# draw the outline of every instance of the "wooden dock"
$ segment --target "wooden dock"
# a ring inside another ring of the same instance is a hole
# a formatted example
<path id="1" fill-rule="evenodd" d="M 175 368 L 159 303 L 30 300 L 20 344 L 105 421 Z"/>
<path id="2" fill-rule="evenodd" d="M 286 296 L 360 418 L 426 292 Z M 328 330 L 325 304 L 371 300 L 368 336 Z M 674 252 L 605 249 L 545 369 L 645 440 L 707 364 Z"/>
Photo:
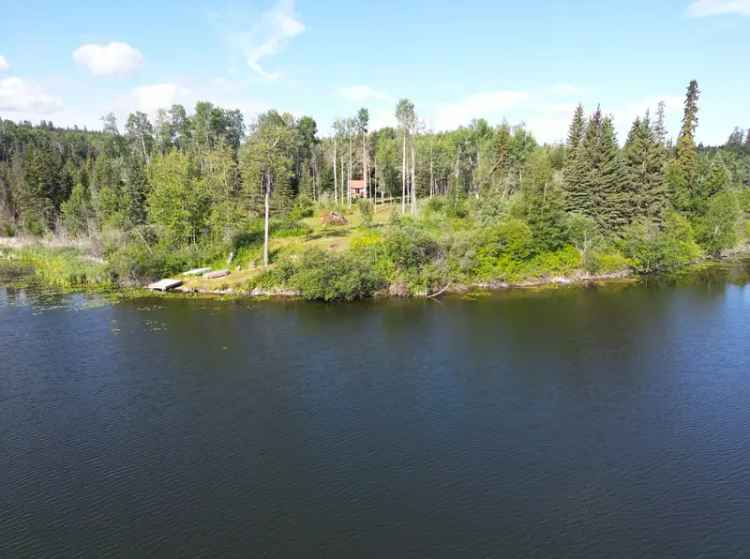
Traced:
<path id="1" fill-rule="evenodd" d="M 156 282 L 149 284 L 146 288 L 153 291 L 160 291 L 165 292 L 178 287 L 184 283 L 180 280 L 172 279 L 163 279 Z"/>

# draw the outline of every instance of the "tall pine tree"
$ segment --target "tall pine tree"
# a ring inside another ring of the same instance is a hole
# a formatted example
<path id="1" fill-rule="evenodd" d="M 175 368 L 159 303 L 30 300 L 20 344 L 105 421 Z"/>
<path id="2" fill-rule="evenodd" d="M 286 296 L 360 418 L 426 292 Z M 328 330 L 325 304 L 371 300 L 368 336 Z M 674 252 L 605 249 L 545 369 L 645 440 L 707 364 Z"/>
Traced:
<path id="1" fill-rule="evenodd" d="M 689 85 L 686 96 L 681 130 L 677 142 L 675 158 L 668 171 L 668 185 L 673 205 L 679 210 L 691 212 L 698 173 L 698 157 L 695 136 L 698 123 L 698 101 L 700 92 L 697 81 L 693 80 Z"/>
<path id="2" fill-rule="evenodd" d="M 652 128 L 648 114 L 644 119 L 638 118 L 634 121 L 623 150 L 624 161 L 631 195 L 632 220 L 638 217 L 645 217 L 659 224 L 662 222 L 666 202 L 664 178 L 665 149 L 658 138 L 657 132 L 659 124 L 658 119 L 656 127 Z"/>
<path id="3" fill-rule="evenodd" d="M 632 210 L 630 206 L 627 178 L 611 118 L 603 116 L 599 107 L 589 120 L 582 139 L 575 151 L 575 157 L 570 161 L 566 181 L 566 206 L 569 211 L 585 215 L 593 219 L 602 231 L 611 232 L 627 224 Z"/>
<path id="4" fill-rule="evenodd" d="M 570 211 L 577 211 L 585 196 L 583 189 L 583 183 L 585 176 L 585 167 L 582 163 L 582 146 L 587 130 L 583 106 L 579 104 L 576 109 L 569 131 L 566 146 L 566 158 L 563 170 L 566 199 L 566 208 Z"/>

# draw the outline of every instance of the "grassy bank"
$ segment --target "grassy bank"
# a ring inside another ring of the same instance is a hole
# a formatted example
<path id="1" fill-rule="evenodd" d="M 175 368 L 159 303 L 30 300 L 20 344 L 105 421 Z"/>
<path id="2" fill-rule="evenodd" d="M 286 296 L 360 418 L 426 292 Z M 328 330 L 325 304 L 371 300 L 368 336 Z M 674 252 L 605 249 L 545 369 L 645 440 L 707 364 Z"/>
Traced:
<path id="1" fill-rule="evenodd" d="M 493 212 L 469 199 L 436 198 L 424 201 L 416 216 L 402 214 L 399 205 L 373 205 L 367 202 L 335 210 L 345 218 L 338 224 L 330 224 L 330 207 L 314 206 L 271 224 L 270 266 L 262 266 L 262 222 L 254 219 L 242 225 L 241 232 L 225 242 L 173 246 L 145 232 L 96 240 L 105 259 L 99 260 L 79 248 L 30 245 L 5 251 L 5 260 L 33 270 L 35 279 L 59 288 L 133 287 L 161 277 L 176 276 L 190 268 L 200 266 L 230 270 L 230 275 L 218 279 L 184 278 L 183 291 L 212 294 L 253 295 L 294 295 L 310 300 L 352 300 L 375 296 L 425 297 L 477 288 L 533 287 L 618 279 L 631 275 L 682 270 L 709 254 L 697 241 L 689 221 L 675 213 L 669 214 L 661 227 L 635 222 L 616 237 L 603 236 L 590 221 L 576 217 L 560 224 L 554 237 L 514 215 L 513 206 L 501 206 Z"/>
<path id="2" fill-rule="evenodd" d="M 61 289 L 100 288 L 113 286 L 105 263 L 97 260 L 78 249 L 67 247 L 47 247 L 39 245 L 26 245 L 19 248 L 0 248 L 0 266 L 4 271 L 4 276 L 12 278 L 18 281 L 36 281 L 48 286 Z"/>

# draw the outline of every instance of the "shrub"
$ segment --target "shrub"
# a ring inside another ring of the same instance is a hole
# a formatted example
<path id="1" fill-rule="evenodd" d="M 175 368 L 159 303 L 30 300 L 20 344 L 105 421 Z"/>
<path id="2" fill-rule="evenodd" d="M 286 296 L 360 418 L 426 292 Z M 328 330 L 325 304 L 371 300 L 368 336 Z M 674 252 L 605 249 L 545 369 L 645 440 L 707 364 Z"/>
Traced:
<path id="1" fill-rule="evenodd" d="M 621 244 L 623 254 L 629 259 L 634 270 L 640 273 L 648 273 L 673 270 L 689 263 L 700 255 L 700 248 L 695 242 L 692 228 L 686 218 L 675 212 L 671 212 L 666 215 L 664 227 L 661 231 L 656 224 L 647 220 L 638 220 L 624 229 Z"/>
<path id="2" fill-rule="evenodd" d="M 597 249 L 590 252 L 584 264 L 584 269 L 590 273 L 596 274 L 599 273 L 611 273 L 623 271 L 633 267 L 633 263 L 629 260 L 621 253 L 615 249 Z"/>
<path id="3" fill-rule="evenodd" d="M 437 242 L 418 226 L 405 219 L 401 225 L 392 227 L 386 236 L 385 245 L 386 254 L 392 261 L 397 268 L 403 271 L 422 267 L 439 254 L 440 248 Z"/>
<path id="4" fill-rule="evenodd" d="M 738 201 L 733 192 L 723 192 L 712 197 L 708 203 L 708 207 L 705 216 L 697 222 L 697 239 L 701 246 L 710 254 L 716 256 L 720 255 L 723 250 L 734 247 L 737 243 L 737 224 L 741 214 Z"/>
<path id="5" fill-rule="evenodd" d="M 271 288 L 276 287 L 290 287 L 299 291 L 303 298 L 310 300 L 328 301 L 341 300 L 351 301 L 371 296 L 386 285 L 386 280 L 371 264 L 365 255 L 332 253 L 317 249 L 310 249 L 299 255 L 290 255 L 282 259 L 271 269 L 252 280 L 248 287 L 251 289 L 255 287 Z"/>
<path id="6" fill-rule="evenodd" d="M 316 249 L 312 249 L 303 253 L 295 272 L 290 278 L 288 282 L 291 286 L 299 290 L 305 299 L 326 301 L 341 300 L 349 301 L 371 296 L 374 292 L 385 286 L 385 280 L 376 273 L 364 259 L 352 254 L 341 255 Z"/>
<path id="7" fill-rule="evenodd" d="M 287 221 L 292 222 L 296 222 L 306 218 L 312 217 L 314 213 L 314 202 L 310 197 L 304 194 L 300 194 L 297 198 L 287 217 Z"/>
<path id="8" fill-rule="evenodd" d="M 373 220 L 374 209 L 373 204 L 370 200 L 364 199 L 360 199 L 357 203 L 363 227 L 371 227 Z"/>
<path id="9" fill-rule="evenodd" d="M 544 252 L 537 255 L 529 261 L 529 271 L 535 273 L 535 275 L 565 274 L 573 272 L 581 266 L 582 258 L 579 251 L 574 247 L 569 245 L 559 250 L 550 252 Z"/>
<path id="10" fill-rule="evenodd" d="M 46 285 L 62 288 L 73 288 L 87 286 L 106 286 L 111 284 L 104 265 L 82 254 L 77 249 L 51 249 L 40 247 L 30 247 L 19 250 L 17 254 L 19 261 L 33 270 L 36 276 Z"/>

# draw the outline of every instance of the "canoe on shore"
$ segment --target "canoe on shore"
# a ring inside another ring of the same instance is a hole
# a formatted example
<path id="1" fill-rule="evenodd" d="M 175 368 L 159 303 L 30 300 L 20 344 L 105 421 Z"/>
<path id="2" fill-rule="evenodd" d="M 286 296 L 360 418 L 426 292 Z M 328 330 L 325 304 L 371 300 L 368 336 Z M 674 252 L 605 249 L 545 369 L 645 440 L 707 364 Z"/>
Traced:
<path id="1" fill-rule="evenodd" d="M 163 279 L 148 285 L 147 289 L 155 291 L 160 291 L 165 292 L 169 290 L 174 289 L 182 285 L 183 282 L 181 280 L 171 279 Z"/>

